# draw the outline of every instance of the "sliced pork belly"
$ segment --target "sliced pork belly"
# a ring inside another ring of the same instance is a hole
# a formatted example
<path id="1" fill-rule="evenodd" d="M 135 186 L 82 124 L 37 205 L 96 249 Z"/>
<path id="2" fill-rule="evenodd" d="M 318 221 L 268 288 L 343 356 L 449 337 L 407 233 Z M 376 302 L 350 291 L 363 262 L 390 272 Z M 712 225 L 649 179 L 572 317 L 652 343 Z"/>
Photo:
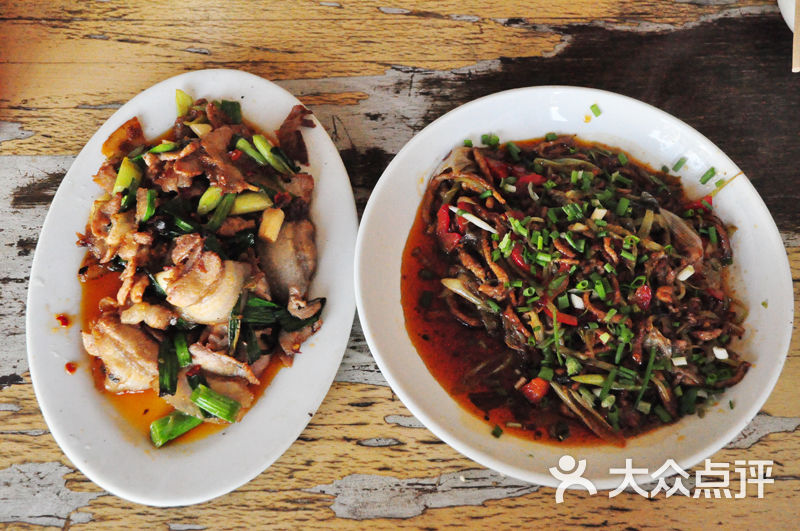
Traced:
<path id="1" fill-rule="evenodd" d="M 84 345 L 89 354 L 102 359 L 106 372 L 105 388 L 111 392 L 142 391 L 153 387 L 158 377 L 157 359 L 159 346 L 155 340 L 137 326 L 123 324 L 115 314 L 104 314 L 93 325 L 90 332 L 82 334 Z"/>

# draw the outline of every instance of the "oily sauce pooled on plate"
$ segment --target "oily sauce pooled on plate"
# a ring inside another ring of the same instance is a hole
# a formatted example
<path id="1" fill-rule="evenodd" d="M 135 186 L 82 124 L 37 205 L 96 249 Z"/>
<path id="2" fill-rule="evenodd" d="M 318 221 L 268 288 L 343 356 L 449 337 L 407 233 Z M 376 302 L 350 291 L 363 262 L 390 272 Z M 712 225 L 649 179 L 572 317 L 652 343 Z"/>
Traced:
<path id="1" fill-rule="evenodd" d="M 741 381 L 750 365 L 731 349 L 731 340 L 744 334 L 742 305 L 729 295 L 724 279 L 733 257 L 727 227 L 713 214 L 713 196 L 728 183 L 720 179 L 714 192 L 694 202 L 687 199 L 676 176 L 640 164 L 618 150 L 552 134 L 543 139 L 501 144 L 495 135 L 484 135 L 485 148 L 456 147 L 437 169 L 426 190 L 403 253 L 401 286 L 402 302 L 409 337 L 432 374 L 461 406 L 488 421 L 495 438 L 507 431 L 531 439 L 574 444 L 624 444 L 625 439 L 705 409 L 725 389 Z M 714 175 L 713 167 L 700 179 L 705 185 Z"/>
<path id="2" fill-rule="evenodd" d="M 107 391 L 104 385 L 106 374 L 102 360 L 92 357 L 89 364 L 95 387 L 99 392 L 103 393 L 127 424 L 133 427 L 135 431 L 149 437 L 150 423 L 171 412 L 174 408 L 162 400 L 154 390 L 150 389 L 138 392 L 116 393 Z M 93 322 L 100 316 L 99 301 L 105 297 L 114 297 L 121 285 L 118 272 L 96 268 L 93 276 L 80 278 L 82 291 L 80 321 L 82 330 L 89 330 Z M 261 377 L 259 385 L 251 385 L 247 387 L 257 401 L 278 372 L 284 365 L 278 357 L 273 357 Z M 177 438 L 174 442 L 189 442 L 201 439 L 225 428 L 224 424 L 204 423 Z M 66 369 L 69 373 L 74 373 L 79 364 L 69 363 L 71 367 Z M 87 254 L 83 264 L 93 263 L 91 256 Z"/>

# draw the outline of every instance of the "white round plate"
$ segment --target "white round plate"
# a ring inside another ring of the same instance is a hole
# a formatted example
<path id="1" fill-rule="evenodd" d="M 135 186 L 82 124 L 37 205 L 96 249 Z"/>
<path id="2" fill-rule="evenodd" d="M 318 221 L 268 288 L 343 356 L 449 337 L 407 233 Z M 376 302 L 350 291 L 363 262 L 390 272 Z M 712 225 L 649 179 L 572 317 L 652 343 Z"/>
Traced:
<path id="1" fill-rule="evenodd" d="M 29 365 L 37 398 L 50 431 L 66 455 L 85 475 L 107 491 L 134 502 L 156 506 L 175 506 L 197 503 L 222 495 L 248 482 L 276 460 L 301 433 L 327 393 L 342 358 L 351 329 L 355 306 L 351 281 L 357 218 L 349 179 L 337 150 L 320 123 L 302 131 L 308 148 L 311 172 L 316 182 L 310 216 L 317 228 L 318 270 L 311 287 L 311 295 L 328 297 L 321 329 L 303 347 L 292 368 L 281 370 L 242 421 L 199 441 L 154 449 L 148 438 L 127 425 L 106 398 L 94 388 L 78 325 L 59 330 L 53 314 L 64 312 L 78 316 L 82 292 L 76 274 L 86 249 L 75 246 L 76 233 L 84 231 L 92 202 L 102 192 L 91 179 L 103 161 L 100 147 L 108 136 L 129 118 L 138 116 L 147 138 L 154 138 L 170 128 L 175 118 L 175 90 L 180 88 L 196 98 L 240 100 L 244 117 L 264 130 L 276 130 L 298 100 L 284 89 L 255 75 L 235 70 L 200 70 L 172 77 L 142 92 L 115 112 L 82 149 L 59 187 L 45 221 L 34 256 L 28 296 L 26 325 Z M 65 362 L 78 361 L 80 368 L 74 375 L 65 371 Z"/>
<path id="2" fill-rule="evenodd" d="M 791 30 L 793 31 L 794 26 L 795 8 L 795 0 L 778 0 L 778 5 L 781 13 L 785 21 Z"/>
<path id="3" fill-rule="evenodd" d="M 413 414 L 438 437 L 471 459 L 507 475 L 538 484 L 556 486 L 559 482 L 548 473 L 565 453 L 588 461 L 585 476 L 599 488 L 617 487 L 622 476 L 611 474 L 609 469 L 624 467 L 626 458 L 632 458 L 635 466 L 654 472 L 670 457 L 686 469 L 716 452 L 740 432 L 757 413 L 778 379 L 789 345 L 793 315 L 792 285 L 786 254 L 773 219 L 746 176 L 739 176 L 714 198 L 715 212 L 727 223 L 739 228 L 732 236 L 735 263 L 731 274 L 736 293 L 750 309 L 745 338 L 736 348 L 754 365 L 742 382 L 726 392 L 719 406 L 711 408 L 703 419 L 693 416 L 628 441 L 626 447 L 553 445 L 526 440 L 509 435 L 493 438 L 490 425 L 463 410 L 432 377 L 408 338 L 400 298 L 400 269 L 402 252 L 430 173 L 450 150 L 468 138 L 479 146 L 481 134 L 493 132 L 503 141 L 538 138 L 552 131 L 618 147 L 656 168 L 671 166 L 684 155 L 688 160 L 680 172 L 689 197 L 699 197 L 714 188 L 714 180 L 702 186 L 697 179 L 711 166 L 716 167 L 717 177 L 729 178 L 740 172 L 733 162 L 704 136 L 669 114 L 634 99 L 603 91 L 578 87 L 546 86 L 511 90 L 484 97 L 451 111 L 422 130 L 393 159 L 378 182 L 363 215 L 356 246 L 356 296 L 358 311 L 369 347 L 389 384 Z M 595 118 L 589 108 L 596 103 L 603 114 Z M 727 400 L 732 400 L 736 406 L 731 411 Z"/>

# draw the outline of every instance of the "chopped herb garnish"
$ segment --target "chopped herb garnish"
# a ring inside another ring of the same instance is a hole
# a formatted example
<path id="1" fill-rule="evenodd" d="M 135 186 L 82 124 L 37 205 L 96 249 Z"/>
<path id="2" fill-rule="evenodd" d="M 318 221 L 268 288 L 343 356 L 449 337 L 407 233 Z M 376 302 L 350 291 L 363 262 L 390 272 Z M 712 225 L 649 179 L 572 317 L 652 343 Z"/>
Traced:
<path id="1" fill-rule="evenodd" d="M 705 184 L 712 178 L 713 178 L 716 173 L 715 167 L 711 167 L 701 176 L 700 181 L 701 184 Z"/>
<path id="2" fill-rule="evenodd" d="M 590 106 L 590 108 L 595 117 L 599 117 L 602 113 L 602 112 L 597 104 L 595 103 Z"/>
<path id="3" fill-rule="evenodd" d="M 497 425 L 495 425 L 491 433 L 493 437 L 498 438 L 503 434 L 503 430 Z"/>
<path id="4" fill-rule="evenodd" d="M 624 153 L 620 152 L 618 155 L 618 159 L 620 163 L 620 164 L 624 166 L 628 164 L 629 161 L 627 157 Z"/>
<path id="5" fill-rule="evenodd" d="M 676 172 L 680 170 L 684 165 L 687 161 L 687 157 L 682 157 L 673 165 L 672 170 Z"/>
<path id="6" fill-rule="evenodd" d="M 471 139 L 465 139 L 463 142 L 464 146 L 467 147 L 473 147 L 473 143 Z"/>
<path id="7" fill-rule="evenodd" d="M 624 216 L 630 204 L 630 200 L 626 197 L 622 197 L 619 201 L 615 210 L 615 213 L 619 216 Z"/>
<path id="8" fill-rule="evenodd" d="M 491 133 L 481 135 L 481 142 L 485 145 L 491 148 L 497 148 L 499 144 L 499 138 L 495 133 Z"/>
<path id="9" fill-rule="evenodd" d="M 551 132 L 545 135 L 545 140 L 548 141 L 553 141 L 557 139 L 558 137 L 559 136 L 555 133 Z"/>

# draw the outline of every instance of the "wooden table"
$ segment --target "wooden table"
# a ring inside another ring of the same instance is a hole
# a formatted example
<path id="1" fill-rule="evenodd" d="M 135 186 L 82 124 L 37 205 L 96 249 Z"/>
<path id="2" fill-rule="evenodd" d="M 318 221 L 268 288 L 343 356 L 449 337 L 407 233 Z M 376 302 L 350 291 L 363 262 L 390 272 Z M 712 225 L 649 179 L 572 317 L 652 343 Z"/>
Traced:
<path id="1" fill-rule="evenodd" d="M 155 2 L 151 0 L 100 2 L 1 0 L 0 5 L 0 281 L 0 329 L 6 337 L 0 356 L 0 521 L 14 528 L 72 527 L 203 529 L 239 526 L 280 528 L 509 527 L 706 527 L 715 525 L 796 527 L 800 486 L 800 399 L 800 335 L 796 332 L 782 376 L 763 410 L 742 435 L 712 459 L 728 464 L 740 459 L 773 459 L 775 483 L 766 486 L 764 499 L 714 500 L 659 497 L 651 501 L 629 492 L 610 499 L 604 494 L 568 493 L 568 503 L 555 504 L 553 489 L 523 483 L 494 473 L 461 456 L 420 425 L 394 395 L 373 362 L 357 321 L 334 386 L 303 434 L 273 466 L 240 489 L 205 504 L 176 510 L 137 506 L 102 491 L 78 472 L 56 445 L 41 416 L 28 375 L 24 335 L 25 298 L 32 255 L 47 208 L 70 163 L 89 137 L 120 105 L 145 88 L 172 75 L 201 68 L 239 68 L 278 82 L 310 106 L 336 142 L 348 169 L 360 212 L 387 162 L 411 136 L 441 114 L 476 97 L 509 88 L 548 84 L 584 85 L 616 91 L 658 106 L 691 124 L 725 151 L 748 175 L 771 210 L 787 246 L 797 293 L 800 271 L 800 77 L 790 74 L 791 36 L 773 1 L 702 0 L 442 1 Z"/>

